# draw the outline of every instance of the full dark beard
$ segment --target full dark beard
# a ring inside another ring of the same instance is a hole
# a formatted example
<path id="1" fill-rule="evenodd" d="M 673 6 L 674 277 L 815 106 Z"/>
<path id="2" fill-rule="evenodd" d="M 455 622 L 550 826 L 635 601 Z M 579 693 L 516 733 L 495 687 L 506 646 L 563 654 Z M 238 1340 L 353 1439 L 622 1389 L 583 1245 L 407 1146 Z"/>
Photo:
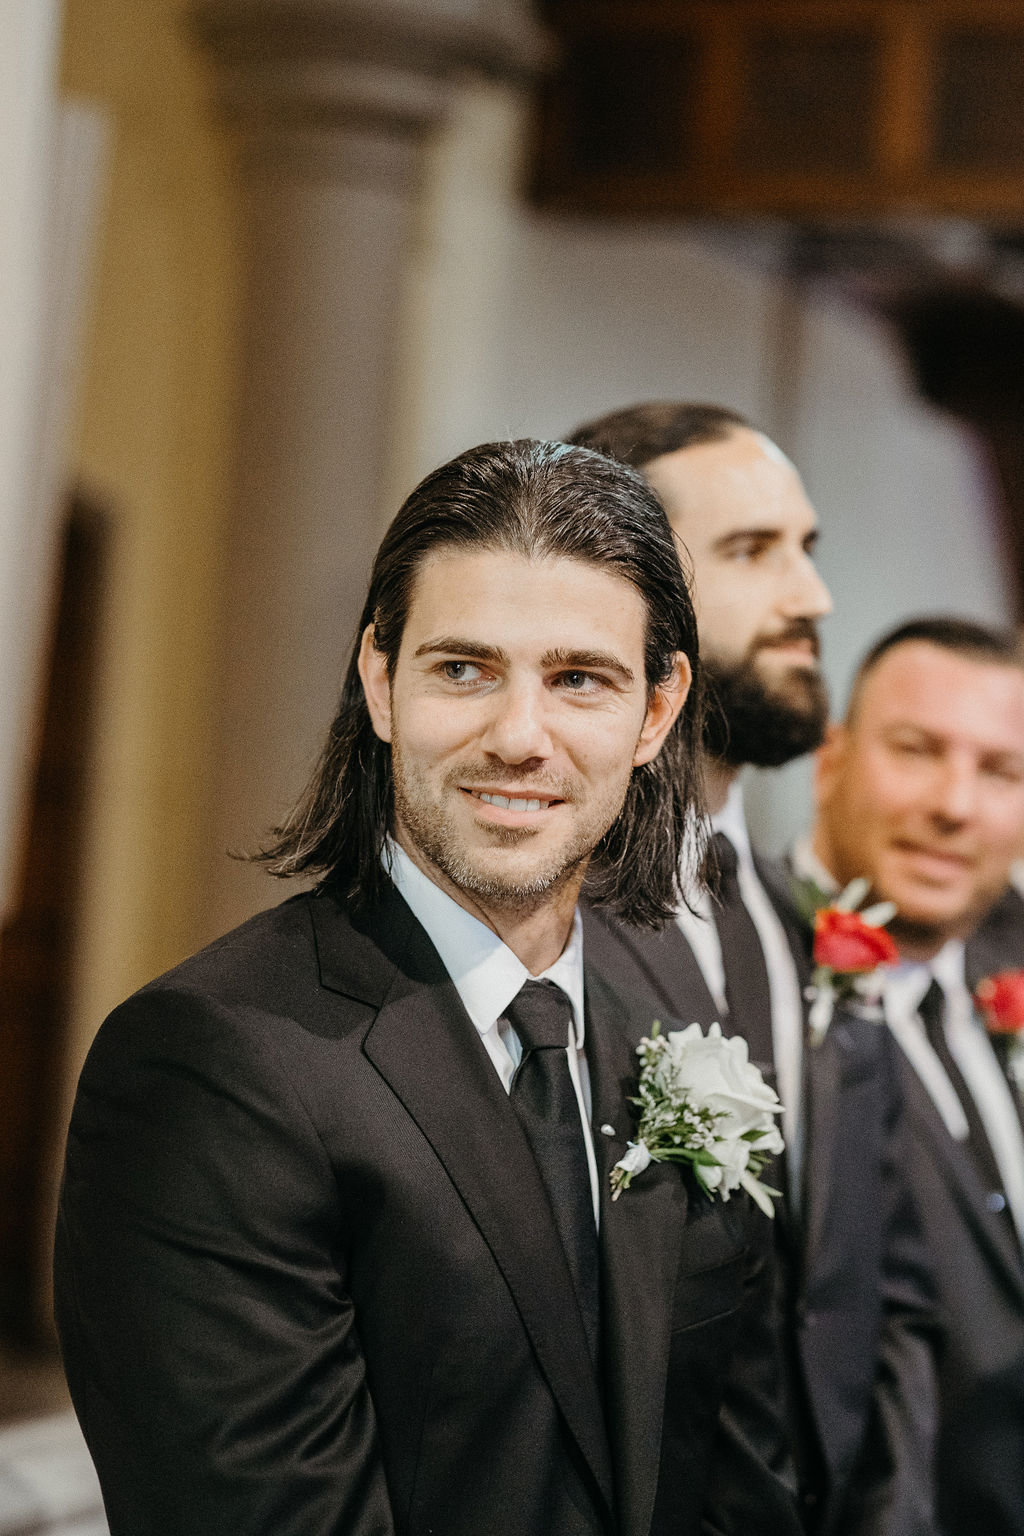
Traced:
<path id="1" fill-rule="evenodd" d="M 794 668 L 773 687 L 757 671 L 756 654 L 738 663 L 727 665 L 707 657 L 704 668 L 708 689 L 708 705 L 704 733 L 704 748 L 711 757 L 731 767 L 747 766 L 778 767 L 817 748 L 823 740 L 829 709 L 826 685 L 818 669 Z"/>

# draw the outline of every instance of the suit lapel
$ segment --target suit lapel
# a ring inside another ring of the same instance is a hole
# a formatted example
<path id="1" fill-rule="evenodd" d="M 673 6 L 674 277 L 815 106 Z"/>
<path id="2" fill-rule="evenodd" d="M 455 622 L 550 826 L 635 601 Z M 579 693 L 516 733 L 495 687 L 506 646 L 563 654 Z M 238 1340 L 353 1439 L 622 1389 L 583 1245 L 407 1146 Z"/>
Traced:
<path id="1" fill-rule="evenodd" d="M 486 1242 L 510 1290 L 544 1376 L 608 1504 L 613 1502 L 608 1444 L 599 1392 L 569 1271 L 536 1165 L 508 1097 L 445 969 L 421 927 L 397 893 L 381 909 L 352 930 L 335 907 L 318 907 L 315 919 L 322 984 L 380 1006 L 363 1044 L 365 1053 L 429 1141 Z"/>
<path id="2" fill-rule="evenodd" d="M 627 933 L 623 927 L 607 921 L 599 910 L 583 908 L 586 953 L 623 999 L 629 1000 L 635 1015 L 637 994 L 650 994 L 674 1021 L 689 1023 L 697 1019 L 704 1027 L 719 1019 L 720 1011 L 714 1001 L 695 955 L 675 922 L 669 922 L 656 930 L 630 928 Z M 681 1018 L 679 1001 L 687 999 L 686 1018 Z"/>
<path id="3" fill-rule="evenodd" d="M 810 1270 L 823 1239 L 827 1211 L 834 1194 L 831 1165 L 835 1147 L 837 1115 L 841 1101 L 842 1058 L 836 1031 L 842 1020 L 836 1018 L 820 1046 L 810 1046 L 805 1031 L 804 1102 L 803 1218 L 805 1233 L 804 1249 L 806 1268 Z"/>
<path id="4" fill-rule="evenodd" d="M 965 946 L 965 969 L 967 985 L 973 990 L 982 979 L 1004 970 L 1024 968 L 1024 901 L 1016 890 L 1011 887 L 1006 890 L 986 915 Z"/>
<path id="5" fill-rule="evenodd" d="M 1024 1300 L 1024 1270 L 1019 1249 L 1015 1247 L 1009 1232 L 985 1207 L 985 1192 L 972 1161 L 965 1148 L 951 1136 L 928 1092 L 911 1063 L 905 1059 L 904 1091 L 916 1133 L 928 1145 L 957 1201 L 965 1220 L 974 1231 L 995 1265 L 1002 1270 L 1008 1282 Z"/>
<path id="6" fill-rule="evenodd" d="M 658 1480 L 674 1289 L 687 1213 L 686 1187 L 678 1171 L 651 1167 L 617 1202 L 610 1199 L 610 1172 L 636 1131 L 627 1099 L 635 1091 L 638 1066 L 634 1043 L 626 1030 L 626 1009 L 593 971 L 587 968 L 587 1055 L 591 1078 L 595 1150 L 601 1186 L 601 1239 L 605 1372 L 621 1536 L 648 1536 Z M 606 1124 L 615 1130 L 611 1138 L 601 1130 Z"/>
<path id="7" fill-rule="evenodd" d="M 802 1182 L 798 1209 L 788 1197 L 777 1206 L 777 1219 L 787 1242 L 800 1243 L 806 1256 L 813 1253 L 815 1242 L 821 1239 L 831 1188 L 831 1165 L 835 1141 L 839 1078 L 843 1066 L 835 1040 L 827 1039 L 820 1047 L 812 1047 L 808 1038 L 807 1019 L 808 1010 L 807 993 L 812 974 L 808 945 L 808 932 L 791 905 L 786 868 L 755 855 L 756 871 L 780 921 L 795 966 L 802 1011 L 800 1090 L 802 1094 L 801 1116 L 803 1127 Z M 781 1160 L 780 1175 L 789 1189 L 788 1151 Z"/>

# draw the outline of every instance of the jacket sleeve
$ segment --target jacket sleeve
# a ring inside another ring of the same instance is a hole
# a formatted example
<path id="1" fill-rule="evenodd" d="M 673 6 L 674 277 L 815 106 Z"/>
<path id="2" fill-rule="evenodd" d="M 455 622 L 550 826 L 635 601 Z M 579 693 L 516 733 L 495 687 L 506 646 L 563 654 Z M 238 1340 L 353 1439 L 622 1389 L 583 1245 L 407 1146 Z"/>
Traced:
<path id="1" fill-rule="evenodd" d="M 150 989 L 118 1010 L 101 1030 L 82 1075 L 70 1130 L 57 1236 L 55 1286 L 58 1325 L 73 1399 L 99 1473 L 112 1536 L 389 1536 L 393 1528 L 374 1415 L 346 1281 L 332 1168 L 298 1097 L 274 1058 L 223 1008 L 166 987 Z"/>
<path id="2" fill-rule="evenodd" d="M 882 1316 L 877 1372 L 868 1429 L 850 1485 L 840 1529 L 851 1536 L 933 1536 L 938 1529 L 935 1508 L 935 1459 L 938 1428 L 937 1356 L 940 1340 L 940 1319 L 927 1253 L 906 1171 L 908 1127 L 894 1054 L 897 1048 L 886 1030 L 884 1038 L 889 1092 L 882 1185 L 887 1195 L 886 1242 L 882 1275 Z"/>

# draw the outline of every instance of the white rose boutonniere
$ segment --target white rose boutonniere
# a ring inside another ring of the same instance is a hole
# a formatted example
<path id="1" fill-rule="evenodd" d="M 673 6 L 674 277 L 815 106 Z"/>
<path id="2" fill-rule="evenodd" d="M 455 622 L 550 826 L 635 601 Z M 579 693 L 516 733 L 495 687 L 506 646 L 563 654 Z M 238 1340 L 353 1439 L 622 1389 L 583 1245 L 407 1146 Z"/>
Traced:
<path id="1" fill-rule="evenodd" d="M 658 1021 L 636 1049 L 641 1065 L 637 1095 L 630 1101 L 640 1108 L 638 1135 L 611 1172 L 613 1201 L 653 1162 L 689 1163 L 702 1189 L 725 1200 L 738 1188 L 744 1188 L 768 1216 L 775 1215 L 771 1197 L 780 1193 L 761 1183 L 758 1177 L 769 1158 L 783 1152 L 784 1144 L 774 1118 L 783 1110 L 777 1096 L 748 1058 L 747 1042 L 740 1037 L 725 1038 L 718 1023 L 711 1024 L 706 1037 L 698 1023 L 662 1036 Z"/>

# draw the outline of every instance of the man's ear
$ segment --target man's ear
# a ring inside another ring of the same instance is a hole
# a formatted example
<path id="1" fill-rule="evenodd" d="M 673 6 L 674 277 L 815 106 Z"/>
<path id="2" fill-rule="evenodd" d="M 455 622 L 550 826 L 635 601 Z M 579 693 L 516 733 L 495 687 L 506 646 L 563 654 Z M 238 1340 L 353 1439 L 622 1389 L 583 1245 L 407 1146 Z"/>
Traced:
<path id="1" fill-rule="evenodd" d="M 828 725 L 823 743 L 814 754 L 814 793 L 816 805 L 821 805 L 829 799 L 844 761 L 849 741 L 848 729 L 843 723 L 833 722 Z"/>
<path id="2" fill-rule="evenodd" d="M 358 660 L 358 668 L 373 728 L 378 737 L 385 742 L 391 742 L 391 692 L 386 659 L 374 644 L 374 627 L 371 623 L 364 629 L 361 639 Z"/>
<path id="3" fill-rule="evenodd" d="M 650 762 L 655 758 L 686 700 L 692 683 L 692 669 L 688 657 L 682 652 L 677 652 L 671 677 L 657 686 L 648 709 L 633 759 L 634 767 Z"/>

